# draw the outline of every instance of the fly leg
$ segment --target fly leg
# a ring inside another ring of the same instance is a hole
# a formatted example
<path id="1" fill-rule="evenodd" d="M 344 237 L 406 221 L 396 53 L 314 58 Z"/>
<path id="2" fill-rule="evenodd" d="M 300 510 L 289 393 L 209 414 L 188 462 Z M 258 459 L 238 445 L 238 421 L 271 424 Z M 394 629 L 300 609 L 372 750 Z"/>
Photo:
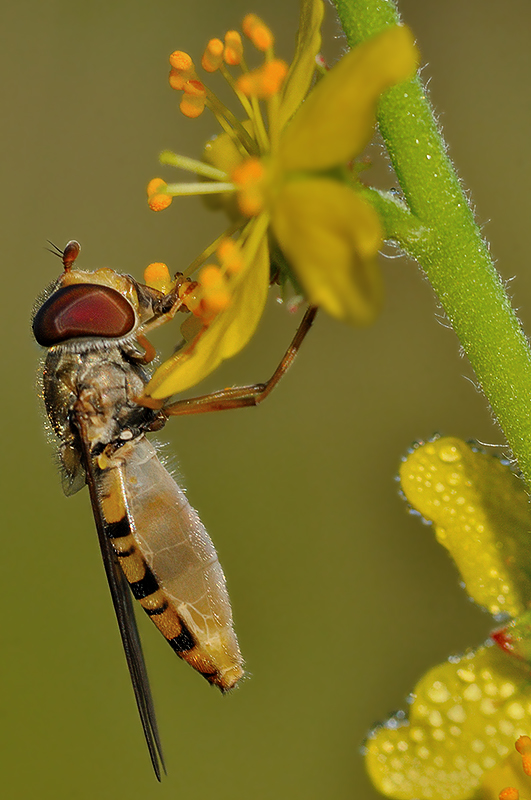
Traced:
<path id="1" fill-rule="evenodd" d="M 222 390 L 206 395 L 177 401 L 161 409 L 160 414 L 166 417 L 178 415 L 196 414 L 258 405 L 268 396 L 292 364 L 303 340 L 310 329 L 315 318 L 318 309 L 314 306 L 310 306 L 307 310 L 290 345 L 272 376 L 267 382 L 244 387 L 235 387 Z"/>

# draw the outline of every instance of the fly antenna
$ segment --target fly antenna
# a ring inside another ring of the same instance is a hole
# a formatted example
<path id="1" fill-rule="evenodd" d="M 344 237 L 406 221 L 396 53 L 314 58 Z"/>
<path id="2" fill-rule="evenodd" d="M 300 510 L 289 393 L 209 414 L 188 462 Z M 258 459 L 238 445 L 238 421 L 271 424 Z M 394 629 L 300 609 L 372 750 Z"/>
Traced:
<path id="1" fill-rule="evenodd" d="M 63 250 L 49 240 L 47 240 L 53 249 L 49 248 L 46 248 L 49 252 L 61 258 L 65 272 L 69 272 L 71 270 L 72 266 L 79 254 L 81 248 L 79 243 L 74 240 L 69 241 Z"/>

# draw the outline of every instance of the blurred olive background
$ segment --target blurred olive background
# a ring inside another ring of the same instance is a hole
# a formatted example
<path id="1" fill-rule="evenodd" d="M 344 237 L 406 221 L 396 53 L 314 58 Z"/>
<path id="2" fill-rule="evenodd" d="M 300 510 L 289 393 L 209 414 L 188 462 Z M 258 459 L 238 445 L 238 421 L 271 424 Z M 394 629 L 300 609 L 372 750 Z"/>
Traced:
<path id="1" fill-rule="evenodd" d="M 170 210 L 157 216 L 147 209 L 144 186 L 152 176 L 173 174 L 157 166 L 158 151 L 167 147 L 195 157 L 217 126 L 207 115 L 194 122 L 183 118 L 167 82 L 167 55 L 179 47 L 198 57 L 207 39 L 238 25 L 245 12 L 256 11 L 276 29 L 281 54 L 289 58 L 298 15 L 296 0 L 199 0 L 194 5 L 175 2 L 30 0 L 3 3 L 3 111 L 2 276 L 3 309 L 2 540 L 0 699 L 0 768 L 2 795 L 9 800 L 60 798 L 175 798 L 231 800 L 376 799 L 365 774 L 359 748 L 369 728 L 399 706 L 427 668 L 484 640 L 492 621 L 472 605 L 458 584 L 458 574 L 429 529 L 407 514 L 394 481 L 400 459 L 412 441 L 440 431 L 495 444 L 504 440 L 470 379 L 473 375 L 418 268 L 403 258 L 382 258 L 388 298 L 382 318 L 370 330 L 349 330 L 322 315 L 286 380 L 261 408 L 174 420 L 167 426 L 168 452 L 216 544 L 227 576 L 249 679 L 225 699 L 177 659 L 147 619 L 140 619 L 169 775 L 160 788 L 151 773 L 101 564 L 87 492 L 65 499 L 44 430 L 33 377 L 40 354 L 28 326 L 34 299 L 60 270 L 60 262 L 44 250 L 48 238 L 62 247 L 72 237 L 83 243 L 79 266 L 88 269 L 107 266 L 139 276 L 150 261 L 165 260 L 173 271 L 183 267 L 223 229 L 223 218 L 205 210 L 198 199 L 176 201 Z M 526 0 L 402 0 L 401 12 L 418 37 L 433 100 L 454 158 L 503 274 L 524 324 L 531 325 L 531 275 L 528 267 L 530 6 Z M 258 335 L 245 352 L 207 381 L 204 390 L 267 379 L 289 340 L 297 321 L 273 300 Z M 323 51 L 333 61 L 345 47 L 330 7 Z M 157 340 L 168 354 L 179 333 L 173 329 Z M 395 180 L 384 165 L 373 173 L 387 186 Z"/>

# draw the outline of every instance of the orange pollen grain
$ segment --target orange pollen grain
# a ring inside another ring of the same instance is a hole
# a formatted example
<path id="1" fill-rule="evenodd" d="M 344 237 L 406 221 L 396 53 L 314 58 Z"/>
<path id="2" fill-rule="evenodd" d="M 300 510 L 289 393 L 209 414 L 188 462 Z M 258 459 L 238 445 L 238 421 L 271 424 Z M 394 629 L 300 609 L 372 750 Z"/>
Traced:
<path id="1" fill-rule="evenodd" d="M 520 795 L 518 789 L 511 787 L 507 787 L 502 790 L 499 794 L 499 800 L 519 800 Z"/>
<path id="2" fill-rule="evenodd" d="M 274 43 L 274 38 L 272 32 L 258 16 L 254 14 L 247 14 L 242 23 L 242 29 L 244 33 L 251 41 L 258 50 L 264 52 L 272 47 Z"/>
<path id="3" fill-rule="evenodd" d="M 232 30 L 225 33 L 225 47 L 223 56 L 226 63 L 231 66 L 239 65 L 243 56 L 243 47 L 241 37 L 238 31 Z"/>
<path id="4" fill-rule="evenodd" d="M 148 197 L 158 193 L 164 193 L 167 187 L 166 183 L 163 179 L 159 178 L 154 178 L 148 183 L 147 190 Z"/>
<path id="5" fill-rule="evenodd" d="M 148 204 L 151 210 L 156 211 L 161 211 L 165 209 L 171 205 L 172 201 L 171 195 L 167 194 L 155 194 L 150 196 L 148 200 Z"/>
<path id="6" fill-rule="evenodd" d="M 223 62 L 224 44 L 220 39 L 214 38 L 209 41 L 203 54 L 201 63 L 206 72 L 215 72 Z"/>

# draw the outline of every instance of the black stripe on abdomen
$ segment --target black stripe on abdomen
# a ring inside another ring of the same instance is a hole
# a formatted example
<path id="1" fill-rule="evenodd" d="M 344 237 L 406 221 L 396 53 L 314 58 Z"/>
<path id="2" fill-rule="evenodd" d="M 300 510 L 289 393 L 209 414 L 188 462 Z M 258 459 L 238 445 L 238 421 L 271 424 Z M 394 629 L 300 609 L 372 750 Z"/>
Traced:
<path id="1" fill-rule="evenodd" d="M 168 642 L 176 653 L 180 653 L 192 650 L 196 643 L 193 636 L 188 629 L 183 620 L 179 618 L 182 630 L 181 630 L 180 634 L 172 639 L 168 639 Z"/>
<path id="2" fill-rule="evenodd" d="M 145 575 L 138 581 L 129 583 L 133 595 L 138 601 L 154 593 L 160 588 L 158 583 L 150 568 L 145 563 Z"/>
<path id="3" fill-rule="evenodd" d="M 130 534 L 131 530 L 127 515 L 124 515 L 121 519 L 115 522 L 105 522 L 105 532 L 107 537 L 111 539 L 116 539 L 124 537 Z"/>

